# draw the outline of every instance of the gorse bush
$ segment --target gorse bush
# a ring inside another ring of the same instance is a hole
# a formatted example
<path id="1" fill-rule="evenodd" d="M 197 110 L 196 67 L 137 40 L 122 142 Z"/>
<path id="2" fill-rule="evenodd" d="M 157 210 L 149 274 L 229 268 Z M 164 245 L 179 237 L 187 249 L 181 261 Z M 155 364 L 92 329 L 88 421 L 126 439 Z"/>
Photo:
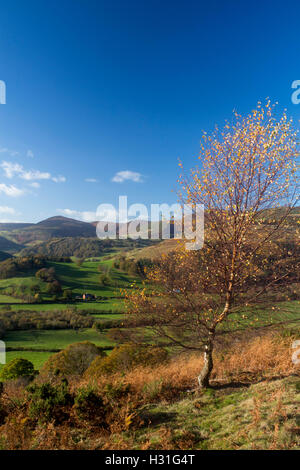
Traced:
<path id="1" fill-rule="evenodd" d="M 96 391 L 92 386 L 88 386 L 86 387 L 81 387 L 77 389 L 76 394 L 74 401 L 74 409 L 78 418 L 89 421 L 96 421 L 98 425 L 105 425 L 105 417 L 106 411 L 103 399 Z"/>
<path id="2" fill-rule="evenodd" d="M 21 358 L 15 358 L 3 367 L 0 373 L 0 379 L 4 381 L 17 379 L 21 377 L 25 377 L 31 379 L 33 379 L 37 372 L 34 370 L 34 366 L 29 360 Z"/>
<path id="3" fill-rule="evenodd" d="M 166 350 L 160 347 L 144 345 L 139 345 L 132 343 L 126 343 L 113 349 L 110 355 L 104 358 L 97 357 L 86 371 L 86 377 L 93 376 L 98 376 L 102 374 L 108 374 L 120 371 L 125 371 L 139 365 L 155 366 L 153 365 L 166 361 L 168 354 Z"/>
<path id="4" fill-rule="evenodd" d="M 35 384 L 28 387 L 27 390 L 28 416 L 41 422 L 54 421 L 63 421 L 66 415 L 63 411 L 63 407 L 73 404 L 73 399 L 71 395 L 68 391 L 68 386 L 67 381 L 63 380 L 61 384 L 54 386 L 48 382 L 41 385 Z"/>

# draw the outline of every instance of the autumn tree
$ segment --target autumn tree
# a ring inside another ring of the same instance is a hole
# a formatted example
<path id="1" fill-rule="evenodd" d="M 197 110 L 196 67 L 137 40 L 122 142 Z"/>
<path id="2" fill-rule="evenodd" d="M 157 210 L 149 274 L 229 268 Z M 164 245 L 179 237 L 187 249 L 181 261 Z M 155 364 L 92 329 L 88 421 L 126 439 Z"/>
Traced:
<path id="1" fill-rule="evenodd" d="M 173 345 L 187 349 L 204 351 L 204 364 L 198 378 L 199 387 L 208 387 L 213 365 L 213 352 L 217 335 L 227 330 L 234 331 L 237 324 L 244 322 L 249 326 L 261 323 L 263 316 L 269 315 L 269 323 L 273 321 L 268 309 L 252 317 L 245 314 L 245 306 L 252 304 L 271 286 L 289 282 L 297 270 L 296 264 L 287 265 L 276 271 L 271 253 L 275 250 L 280 259 L 277 243 L 280 231 L 284 231 L 297 199 L 297 172 L 296 161 L 298 153 L 297 134 L 285 113 L 277 119 L 274 106 L 267 102 L 264 106 L 260 104 L 246 118 L 234 113 L 233 122 L 220 130 L 216 129 L 211 135 L 205 133 L 201 142 L 200 167 L 192 170 L 189 175 L 180 175 L 181 188 L 180 195 L 182 202 L 194 205 L 203 204 L 205 211 L 205 239 L 203 248 L 197 251 L 188 251 L 183 246 L 163 257 L 157 265 L 148 271 L 148 279 L 156 286 L 151 294 L 144 289 L 128 294 L 129 308 L 128 322 L 154 330 L 154 337 L 163 337 Z"/>

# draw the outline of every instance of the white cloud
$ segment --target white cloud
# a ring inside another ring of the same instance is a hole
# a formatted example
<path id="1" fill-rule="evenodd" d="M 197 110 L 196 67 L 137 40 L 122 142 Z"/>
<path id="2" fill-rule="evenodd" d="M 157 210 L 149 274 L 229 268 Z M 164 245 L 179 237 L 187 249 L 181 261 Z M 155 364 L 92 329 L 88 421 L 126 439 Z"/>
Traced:
<path id="1" fill-rule="evenodd" d="M 40 183 L 36 182 L 33 182 L 28 185 L 36 189 L 40 188 Z"/>
<path id="2" fill-rule="evenodd" d="M 105 221 L 108 222 L 115 222 L 116 220 L 121 223 L 125 223 L 129 221 L 129 220 L 126 214 L 120 213 L 115 209 L 108 204 L 107 207 L 99 209 L 100 205 L 96 212 L 90 211 L 81 211 L 69 209 L 68 208 L 62 209 L 57 209 L 58 213 L 67 217 L 73 218 L 87 222 Z"/>
<path id="3" fill-rule="evenodd" d="M 42 172 L 39 170 L 25 170 L 22 165 L 18 163 L 8 162 L 3 160 L 0 166 L 4 171 L 6 177 L 10 179 L 16 176 L 27 181 L 44 180 L 48 180 L 53 179 L 51 180 L 57 183 L 65 182 L 66 178 L 60 175 L 56 177 L 52 177 L 51 173 L 47 172 Z"/>
<path id="4" fill-rule="evenodd" d="M 57 212 L 68 217 L 79 219 L 86 222 L 92 222 L 96 220 L 96 213 L 91 211 L 79 211 L 70 209 L 66 208 L 68 209 L 57 209 Z"/>
<path id="5" fill-rule="evenodd" d="M 27 181 L 43 179 L 49 179 L 51 178 L 51 174 L 47 172 L 42 172 L 38 170 L 25 170 L 21 164 L 15 163 L 4 161 L 3 161 L 0 166 L 4 171 L 6 177 L 11 179 L 15 176 L 17 176 Z"/>
<path id="6" fill-rule="evenodd" d="M 52 181 L 54 181 L 56 183 L 61 183 L 66 182 L 66 177 L 65 177 L 61 175 L 60 175 L 56 177 L 52 177 Z"/>
<path id="7" fill-rule="evenodd" d="M 29 170 L 27 171 L 23 171 L 19 174 L 20 178 L 21 178 L 28 181 L 37 180 L 48 180 L 51 178 L 51 174 L 47 172 L 42 172 L 38 170 Z"/>
<path id="8" fill-rule="evenodd" d="M 13 185 L 7 185 L 3 183 L 0 183 L 0 193 L 3 193 L 11 197 L 16 197 L 20 196 L 24 194 L 24 190 L 20 189 Z"/>
<path id="9" fill-rule="evenodd" d="M 19 155 L 19 152 L 17 151 L 11 150 L 5 147 L 1 147 L 0 149 L 0 153 L 8 153 L 9 155 L 13 157 Z"/>
<path id="10" fill-rule="evenodd" d="M 15 214 L 15 210 L 13 208 L 5 206 L 0 206 L 0 214 Z"/>
<path id="11" fill-rule="evenodd" d="M 34 158 L 34 154 L 32 150 L 30 149 L 28 149 L 26 155 L 26 156 L 30 158 Z"/>
<path id="12" fill-rule="evenodd" d="M 23 169 L 21 165 L 17 163 L 14 163 L 3 161 L 0 166 L 3 168 L 5 175 L 7 178 L 11 178 L 16 174 L 21 174 L 23 171 Z"/>
<path id="13" fill-rule="evenodd" d="M 97 183 L 97 179 L 93 178 L 87 178 L 86 177 L 85 182 L 92 183 Z"/>
<path id="14" fill-rule="evenodd" d="M 143 182 L 141 173 L 135 172 L 134 172 L 127 170 L 123 171 L 121 171 L 115 174 L 115 175 L 112 179 L 113 182 L 121 183 L 127 180 L 131 180 L 131 181 L 140 183 Z"/>

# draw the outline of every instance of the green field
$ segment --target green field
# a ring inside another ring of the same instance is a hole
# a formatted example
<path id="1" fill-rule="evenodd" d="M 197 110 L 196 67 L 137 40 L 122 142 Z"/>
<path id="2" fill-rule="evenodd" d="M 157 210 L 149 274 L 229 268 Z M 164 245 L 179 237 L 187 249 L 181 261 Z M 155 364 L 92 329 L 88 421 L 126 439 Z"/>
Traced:
<path id="1" fill-rule="evenodd" d="M 6 361 L 7 363 L 16 358 L 21 358 L 26 359 L 32 362 L 36 370 L 39 370 L 43 365 L 49 357 L 49 356 L 53 354 L 52 352 L 43 352 L 23 351 L 8 351 L 6 354 Z M 4 366 L 0 364 L 0 370 Z"/>
<path id="2" fill-rule="evenodd" d="M 48 267 L 53 266 L 55 270 L 55 276 L 61 284 L 63 289 L 72 289 L 73 295 L 81 295 L 86 292 L 93 294 L 98 297 L 108 297 L 102 300 L 85 302 L 81 301 L 65 303 L 61 302 L 49 302 L 50 296 L 45 294 L 46 284 L 36 279 L 34 272 L 25 273 L 18 276 L 0 281 L 0 311 L 18 312 L 22 315 L 21 311 L 46 312 L 60 311 L 70 309 L 87 312 L 92 315 L 95 320 L 118 320 L 123 317 L 124 305 L 119 289 L 129 287 L 135 279 L 139 283 L 140 281 L 131 276 L 112 268 L 113 260 L 106 257 L 83 262 L 81 266 L 77 265 L 75 260 L 71 263 L 48 262 Z M 36 369 L 40 368 L 51 354 L 53 349 L 62 349 L 72 343 L 82 341 L 89 341 L 105 348 L 114 345 L 104 333 L 99 333 L 93 329 L 76 330 L 72 329 L 56 330 L 41 330 L 36 329 L 21 331 L 7 331 L 3 339 L 8 349 L 12 347 L 13 351 L 7 351 L 6 362 L 16 357 L 22 357 L 32 361 Z M 34 283 L 39 284 L 41 292 L 43 292 L 44 303 L 25 303 L 21 300 L 1 293 L 8 288 L 17 289 L 21 286 L 28 289 Z M 111 286 L 101 286 L 99 282 L 100 273 L 98 269 L 99 263 L 103 268 L 107 266 L 110 270 Z M 18 350 L 25 347 L 26 351 Z"/>
<path id="3" fill-rule="evenodd" d="M 134 280 L 139 284 L 140 280 L 127 274 L 112 268 L 113 259 L 100 259 L 97 261 L 85 261 L 80 267 L 74 262 L 68 263 L 48 262 L 48 267 L 54 267 L 55 271 L 55 275 L 61 284 L 63 289 L 71 289 L 74 295 L 81 295 L 84 293 L 90 293 L 99 297 L 106 297 L 113 299 L 113 303 L 118 303 L 118 299 L 114 298 L 120 296 L 120 289 L 128 288 Z M 41 294 L 45 300 L 50 300 L 52 296 L 46 293 L 47 284 L 36 278 L 35 273 L 31 271 L 12 278 L 0 280 L 0 303 L 22 303 L 22 301 L 10 295 L 6 295 L 4 291 L 8 289 L 18 289 L 21 287 L 28 289 L 34 284 L 39 286 Z M 111 285 L 106 286 L 100 285 L 99 279 L 101 272 L 97 271 L 100 264 L 103 269 L 110 269 L 109 275 L 111 279 Z"/>
<path id="4" fill-rule="evenodd" d="M 15 298 L 7 295 L 1 294 L 0 295 L 0 307 L 2 303 L 3 304 L 10 304 L 15 303 L 22 304 L 22 300 L 20 299 Z"/>
<path id="5" fill-rule="evenodd" d="M 249 307 L 245 307 L 238 312 L 233 313 L 224 324 L 223 326 L 226 330 L 229 329 L 233 330 L 235 329 L 251 327 L 261 327 L 272 324 L 282 323 L 284 327 L 289 328 L 297 326 L 300 326 L 300 303 L 299 299 L 294 301 L 288 301 L 273 303 L 266 305 L 258 305 Z"/>
<path id="6" fill-rule="evenodd" d="M 79 268 L 74 262 L 70 263 L 64 263 L 52 262 L 48 264 L 55 268 L 56 275 L 63 287 L 72 289 L 73 293 L 78 295 L 87 292 L 97 296 L 110 297 L 120 296 L 120 289 L 128 287 L 134 281 L 138 281 L 140 284 L 139 280 L 115 269 L 111 268 L 110 275 L 113 285 L 109 286 L 101 286 L 99 283 L 99 277 L 101 273 L 97 270 L 99 265 L 103 267 L 107 266 L 111 267 L 112 260 L 102 260 L 101 262 L 85 261 Z"/>
<path id="7" fill-rule="evenodd" d="M 99 333 L 93 329 L 85 329 L 79 330 L 67 329 L 65 330 L 39 330 L 17 331 L 11 331 L 7 332 L 4 338 L 7 347 L 17 349 L 20 347 L 36 349 L 62 349 L 72 343 L 82 341 L 89 341 L 103 347 L 113 345 L 104 334 Z"/>
<path id="8" fill-rule="evenodd" d="M 113 343 L 106 337 L 104 333 L 99 333 L 92 329 L 73 330 L 68 329 L 66 330 L 39 330 L 17 331 L 8 331 L 3 340 L 7 348 L 12 348 L 16 350 L 12 351 L 7 351 L 6 361 L 19 357 L 25 358 L 31 361 L 37 369 L 40 368 L 50 355 L 54 352 L 45 350 L 50 349 L 63 349 L 72 343 L 84 341 L 89 341 L 101 347 L 108 347 L 113 346 Z M 20 348 L 33 349 L 30 351 L 17 350 Z M 38 351 L 42 349 L 46 351 Z"/>
<path id="9" fill-rule="evenodd" d="M 111 299 L 107 301 L 95 302 L 84 302 L 65 303 L 60 303 L 28 304 L 20 302 L 16 304 L 9 303 L 9 308 L 13 311 L 20 311 L 24 310 L 29 311 L 51 311 L 55 310 L 59 311 L 69 309 L 73 309 L 81 311 L 86 311 L 92 314 L 99 314 L 104 313 L 102 314 L 121 313 L 124 309 L 124 305 L 121 299 Z M 0 302 L 0 311 L 7 310 L 8 306 L 6 302 L 1 304 L 1 299 Z"/>

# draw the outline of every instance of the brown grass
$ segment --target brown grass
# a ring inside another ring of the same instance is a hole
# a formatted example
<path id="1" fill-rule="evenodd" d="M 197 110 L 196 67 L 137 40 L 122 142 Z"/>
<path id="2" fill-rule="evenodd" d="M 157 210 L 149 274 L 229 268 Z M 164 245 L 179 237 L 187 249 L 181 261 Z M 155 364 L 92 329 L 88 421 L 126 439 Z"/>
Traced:
<path id="1" fill-rule="evenodd" d="M 291 346 L 291 338 L 281 338 L 272 334 L 262 337 L 241 341 L 233 345 L 226 353 L 216 352 L 214 356 L 214 369 L 212 375 L 212 384 L 244 380 L 252 383 L 263 378 L 283 377 L 299 370 L 299 366 L 292 365 L 291 357 L 292 353 Z M 106 383 L 120 383 L 129 384 L 134 392 L 148 394 L 157 389 L 156 397 L 167 392 L 185 390 L 197 386 L 197 377 L 201 369 L 203 361 L 201 355 L 197 354 L 188 355 L 183 354 L 172 359 L 169 363 L 165 363 L 155 367 L 138 367 L 124 374 L 117 374 L 99 378 L 98 383 L 101 388 Z"/>

